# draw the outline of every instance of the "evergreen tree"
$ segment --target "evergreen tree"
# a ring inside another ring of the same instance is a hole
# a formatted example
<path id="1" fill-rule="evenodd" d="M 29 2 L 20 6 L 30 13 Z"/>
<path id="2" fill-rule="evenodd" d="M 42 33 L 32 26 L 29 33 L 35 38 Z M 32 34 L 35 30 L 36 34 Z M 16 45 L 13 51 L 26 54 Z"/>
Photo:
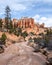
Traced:
<path id="1" fill-rule="evenodd" d="M 0 28 L 2 28 L 2 19 L 0 19 Z"/>
<path id="2" fill-rule="evenodd" d="M 5 11 L 5 26 L 8 30 L 10 25 L 11 20 L 11 16 L 10 11 L 11 11 L 9 7 L 10 6 L 6 6 Z"/>

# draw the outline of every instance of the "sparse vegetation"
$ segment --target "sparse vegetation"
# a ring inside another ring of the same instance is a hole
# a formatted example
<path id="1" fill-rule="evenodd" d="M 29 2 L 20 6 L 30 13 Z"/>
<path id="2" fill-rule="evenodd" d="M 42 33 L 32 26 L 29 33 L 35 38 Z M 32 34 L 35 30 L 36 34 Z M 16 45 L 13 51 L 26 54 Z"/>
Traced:
<path id="1" fill-rule="evenodd" d="M 27 35 L 28 37 L 28 33 L 25 31 L 20 35 L 24 37 L 24 40 Z"/>
<path id="2" fill-rule="evenodd" d="M 30 32 L 31 35 L 36 35 L 32 32 Z"/>
<path id="3" fill-rule="evenodd" d="M 38 37 L 39 38 L 33 38 L 34 42 L 35 44 L 35 42 L 40 43 L 41 43 L 42 39 Z"/>
<path id="4" fill-rule="evenodd" d="M 47 29 L 47 31 L 46 35 L 52 35 L 52 29 Z"/>
<path id="5" fill-rule="evenodd" d="M 3 45 L 5 45 L 7 37 L 5 34 L 6 33 L 3 33 L 0 39 Z"/>
<path id="6" fill-rule="evenodd" d="M 2 28 L 2 19 L 0 19 L 0 28 Z"/>
<path id="7" fill-rule="evenodd" d="M 45 34 L 41 33 L 38 35 L 42 36 Z"/>
<path id="8" fill-rule="evenodd" d="M 44 39 L 46 44 L 50 43 L 49 42 L 49 37 L 45 35 L 45 39 Z"/>
<path id="9" fill-rule="evenodd" d="M 22 29 L 20 28 L 18 28 L 17 31 L 20 36 L 22 33 Z"/>
<path id="10" fill-rule="evenodd" d="M 33 39 L 31 37 L 28 39 L 30 43 L 31 41 L 32 43 Z"/>
<path id="11" fill-rule="evenodd" d="M 22 33 L 22 29 L 20 28 L 15 28 L 14 33 L 15 35 L 19 36 L 20 34 L 20 37 Z"/>
<path id="12" fill-rule="evenodd" d="M 9 31 L 9 33 L 14 33 L 14 29 L 12 27 Z"/>

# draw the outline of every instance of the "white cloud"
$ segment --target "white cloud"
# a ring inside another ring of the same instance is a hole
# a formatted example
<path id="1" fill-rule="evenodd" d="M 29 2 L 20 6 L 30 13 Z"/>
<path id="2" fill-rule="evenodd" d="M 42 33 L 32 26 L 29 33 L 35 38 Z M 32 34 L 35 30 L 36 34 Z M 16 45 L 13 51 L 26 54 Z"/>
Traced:
<path id="1" fill-rule="evenodd" d="M 45 23 L 45 26 L 49 26 L 48 27 L 52 26 L 52 17 L 41 17 L 40 15 L 36 15 L 33 17 L 35 21 L 41 24 L 41 23 Z"/>
<path id="2" fill-rule="evenodd" d="M 1 9 L 3 10 L 5 6 L 6 7 L 8 4 L 12 10 L 16 11 L 25 10 L 26 8 L 26 6 L 21 3 L 18 3 L 21 1 L 15 0 L 9 0 L 11 1 L 7 0 L 0 0 L 0 5 L 2 5 L 0 8 Z"/>
<path id="3" fill-rule="evenodd" d="M 42 17 L 41 16 L 40 21 L 44 21 L 42 22 L 47 21 L 47 18 L 46 17 Z"/>
<path id="4" fill-rule="evenodd" d="M 0 8 L 2 7 L 2 8 L 5 7 L 6 5 L 9 5 L 11 7 L 11 9 L 16 11 L 25 10 L 28 9 L 29 6 L 30 8 L 33 7 L 33 5 L 35 5 L 35 3 L 38 3 L 38 2 L 45 2 L 45 3 L 48 2 L 49 3 L 50 2 L 51 4 L 52 0 L 0 0 L 0 6 L 1 6 Z M 34 3 L 34 4 L 33 4 Z M 1 5 L 2 5 L 2 6 Z M 48 10 L 47 10 L 48 11 Z"/>
<path id="5" fill-rule="evenodd" d="M 20 4 L 12 4 L 11 7 L 12 10 L 17 11 L 25 10 L 26 8 L 24 5 Z"/>
<path id="6" fill-rule="evenodd" d="M 39 19 L 40 17 L 41 16 L 37 15 L 33 17 L 36 19 Z"/>

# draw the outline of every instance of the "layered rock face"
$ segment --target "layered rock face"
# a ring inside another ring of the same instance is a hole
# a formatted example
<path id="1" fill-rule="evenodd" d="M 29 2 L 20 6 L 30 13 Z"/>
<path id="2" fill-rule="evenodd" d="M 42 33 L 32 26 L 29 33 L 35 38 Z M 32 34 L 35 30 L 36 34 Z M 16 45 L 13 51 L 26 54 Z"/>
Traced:
<path id="1" fill-rule="evenodd" d="M 13 27 L 16 27 L 17 28 L 18 27 L 22 28 L 23 30 L 25 30 L 25 31 L 30 31 L 30 32 L 33 32 L 37 34 L 44 32 L 44 23 L 40 24 L 34 22 L 35 22 L 33 18 L 28 18 L 28 17 L 25 17 L 20 19 L 16 19 L 15 18 L 12 20 Z M 2 22 L 3 22 L 3 29 L 5 24 L 5 19 L 2 19 Z M 42 30 L 43 30 L 43 31 Z M 41 32 L 42 31 L 42 32 Z"/>
<path id="2" fill-rule="evenodd" d="M 30 28 L 33 28 L 34 27 L 34 19 L 33 18 L 27 18 L 26 17 L 21 19 L 17 20 L 16 19 L 13 19 L 14 24 L 16 22 L 17 25 L 17 27 L 20 27 L 20 28 L 29 28 L 30 27 Z M 17 22 L 16 21 L 17 21 Z"/>
<path id="3" fill-rule="evenodd" d="M 44 23 L 40 24 L 36 24 L 33 18 L 24 17 L 24 18 L 19 19 L 15 19 L 15 18 L 12 20 L 13 28 L 15 24 L 16 27 L 25 28 L 44 28 Z M 3 25 L 4 27 L 5 23 L 5 19 L 2 19 Z"/>
<path id="4" fill-rule="evenodd" d="M 29 28 L 27 27 L 33 28 L 34 26 L 34 19 L 30 18 L 22 18 L 22 20 L 21 18 L 17 24 L 18 27 L 25 28 Z"/>

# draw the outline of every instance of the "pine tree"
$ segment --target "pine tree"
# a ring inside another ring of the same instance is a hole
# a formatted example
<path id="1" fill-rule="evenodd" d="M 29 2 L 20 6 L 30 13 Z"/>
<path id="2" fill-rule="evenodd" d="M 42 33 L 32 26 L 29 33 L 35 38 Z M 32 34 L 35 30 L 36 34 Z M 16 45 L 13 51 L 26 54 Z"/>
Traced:
<path id="1" fill-rule="evenodd" d="M 0 19 L 0 28 L 2 28 L 2 19 Z"/>
<path id="2" fill-rule="evenodd" d="M 9 7 L 10 6 L 6 6 L 5 11 L 5 28 L 8 29 L 9 29 L 10 24 L 11 20 L 11 16 L 10 11 L 11 11 Z"/>

